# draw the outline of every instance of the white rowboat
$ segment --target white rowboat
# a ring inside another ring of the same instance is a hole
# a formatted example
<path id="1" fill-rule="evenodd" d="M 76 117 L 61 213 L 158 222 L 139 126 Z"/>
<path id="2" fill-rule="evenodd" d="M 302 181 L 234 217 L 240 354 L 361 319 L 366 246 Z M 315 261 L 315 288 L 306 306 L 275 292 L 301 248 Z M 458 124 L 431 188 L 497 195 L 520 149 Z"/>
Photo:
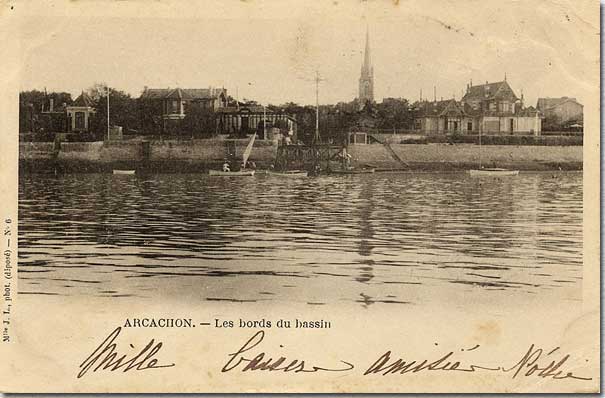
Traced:
<path id="1" fill-rule="evenodd" d="M 512 176 L 520 174 L 518 170 L 512 170 L 500 168 L 483 168 L 485 169 L 469 170 L 468 169 L 468 173 L 472 176 L 492 176 L 496 177 L 501 176 Z"/>
<path id="2" fill-rule="evenodd" d="M 255 140 L 256 132 L 252 137 L 247 146 L 243 154 L 242 170 L 236 171 L 211 170 L 209 170 L 209 176 L 225 176 L 229 177 L 242 176 L 253 176 L 255 172 L 254 170 L 245 170 L 246 164 L 249 157 L 251 153 L 254 142 Z"/>
<path id="3" fill-rule="evenodd" d="M 501 168 L 491 167 L 493 168 L 486 168 L 482 167 L 482 135 L 480 130 L 479 133 L 479 169 L 472 169 L 467 171 L 471 176 L 475 176 L 479 177 L 484 176 L 500 177 L 501 176 L 515 176 L 519 174 L 519 170 L 512 170 Z"/>
<path id="4" fill-rule="evenodd" d="M 230 171 L 228 172 L 216 170 L 209 170 L 209 175 L 212 176 L 225 176 L 229 177 L 248 176 L 252 176 L 256 173 L 254 172 L 256 171 L 252 170 Z"/>
<path id="5" fill-rule="evenodd" d="M 362 169 L 339 169 L 333 170 L 329 173 L 336 174 L 370 174 L 375 172 L 375 168 L 366 168 Z"/>
<path id="6" fill-rule="evenodd" d="M 135 174 L 135 170 L 122 170 L 114 169 L 113 172 L 114 175 L 133 175 Z"/>
<path id="7" fill-rule="evenodd" d="M 270 175 L 284 177 L 305 177 L 309 176 L 307 171 L 295 170 L 291 170 L 289 171 L 280 172 L 274 171 L 268 171 L 267 174 Z"/>

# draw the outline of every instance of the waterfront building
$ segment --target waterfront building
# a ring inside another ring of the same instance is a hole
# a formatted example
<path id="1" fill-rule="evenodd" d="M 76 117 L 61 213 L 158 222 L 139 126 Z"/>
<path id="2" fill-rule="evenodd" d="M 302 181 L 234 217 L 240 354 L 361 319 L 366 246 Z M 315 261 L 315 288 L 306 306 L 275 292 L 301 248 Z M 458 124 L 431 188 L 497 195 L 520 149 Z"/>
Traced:
<path id="1" fill-rule="evenodd" d="M 583 105 L 578 102 L 576 98 L 564 97 L 558 98 L 539 98 L 537 102 L 537 108 L 544 116 L 545 120 L 545 124 L 548 123 L 548 127 L 553 129 L 570 127 L 568 125 L 577 124 L 582 124 L 583 120 Z"/>
<path id="2" fill-rule="evenodd" d="M 68 130 L 70 122 L 66 115 L 66 103 L 57 103 L 52 95 L 45 99 L 40 113 L 36 123 L 32 123 L 44 132 L 53 134 L 60 133 L 64 133 Z M 36 113 L 32 106 L 27 108 L 31 112 L 31 116 L 27 116 L 28 119 L 36 120 Z M 35 129 L 29 130 L 30 131 L 34 131 Z"/>
<path id="3" fill-rule="evenodd" d="M 463 104 L 453 99 L 436 101 L 420 101 L 413 104 L 413 108 L 417 115 L 415 119 L 415 129 L 421 131 L 426 134 L 465 133 L 472 132 L 475 127 L 475 121 L 473 117 L 465 112 L 465 108 Z"/>
<path id="4" fill-rule="evenodd" d="M 492 83 L 487 82 L 481 85 L 467 85 L 467 90 L 461 101 L 466 113 L 474 118 L 474 123 L 471 130 L 488 134 L 526 134 L 539 135 L 541 131 L 541 115 L 534 107 L 525 108 L 523 94 L 519 99 L 504 77 L 503 81 Z"/>
<path id="5" fill-rule="evenodd" d="M 533 107 L 524 107 L 523 96 L 518 98 L 506 80 L 498 82 L 476 85 L 468 84 L 466 92 L 460 101 L 453 99 L 438 101 L 420 101 L 414 104 L 413 108 L 416 112 L 415 121 L 415 129 L 426 134 L 479 134 L 498 134 L 539 135 L 541 131 L 541 113 Z"/>
<path id="6" fill-rule="evenodd" d="M 144 109 L 142 117 L 143 129 L 150 129 L 150 125 L 159 125 L 164 132 L 173 132 L 179 128 L 179 122 L 185 118 L 188 109 L 195 106 L 209 112 L 215 112 L 227 105 L 228 101 L 227 92 L 225 88 L 189 89 L 174 88 L 156 89 L 146 87 L 139 98 L 141 108 Z"/>
<path id="7" fill-rule="evenodd" d="M 293 141 L 296 139 L 296 133 L 297 121 L 293 116 L 286 113 L 282 110 L 269 109 L 257 104 L 249 104 L 245 105 L 230 106 L 219 109 L 216 114 L 216 129 L 219 134 L 225 134 L 242 137 L 256 132 L 258 139 L 272 139 L 272 137 L 265 136 L 265 132 L 272 132 L 274 127 L 279 129 Z M 266 120 L 266 129 L 263 122 Z"/>
<path id="8" fill-rule="evenodd" d="M 88 132 L 90 129 L 90 123 L 96 112 L 93 99 L 86 93 L 83 91 L 70 106 L 64 106 L 64 112 L 66 112 L 67 120 L 67 133 L 79 133 Z"/>
<path id="9" fill-rule="evenodd" d="M 369 38 L 369 29 L 366 32 L 366 39 L 364 55 L 359 81 L 359 93 L 358 97 L 359 101 L 359 110 L 363 109 L 367 103 L 374 103 L 374 78 L 373 67 L 371 61 Z"/>

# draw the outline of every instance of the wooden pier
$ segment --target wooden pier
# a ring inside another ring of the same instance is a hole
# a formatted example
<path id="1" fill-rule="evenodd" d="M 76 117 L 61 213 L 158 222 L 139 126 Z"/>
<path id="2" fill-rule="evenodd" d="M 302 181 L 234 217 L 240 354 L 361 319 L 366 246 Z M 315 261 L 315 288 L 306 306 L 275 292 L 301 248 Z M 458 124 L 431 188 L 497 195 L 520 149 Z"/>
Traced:
<path id="1" fill-rule="evenodd" d="M 276 170 L 319 170 L 323 171 L 330 170 L 335 167 L 340 160 L 339 155 L 343 147 L 341 146 L 329 144 L 308 145 L 284 145 L 278 147 L 275 165 Z"/>

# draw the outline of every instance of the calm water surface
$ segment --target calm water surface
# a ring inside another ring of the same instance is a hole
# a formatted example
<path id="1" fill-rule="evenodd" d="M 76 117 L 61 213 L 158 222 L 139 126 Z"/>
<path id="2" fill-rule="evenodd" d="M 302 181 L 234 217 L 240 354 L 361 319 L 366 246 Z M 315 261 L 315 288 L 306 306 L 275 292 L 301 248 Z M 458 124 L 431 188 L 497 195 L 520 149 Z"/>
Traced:
<path id="1" fill-rule="evenodd" d="M 228 178 L 178 174 L 144 176 L 117 176 L 102 174 L 21 177 L 20 184 L 19 225 L 20 290 L 25 294 L 76 296 L 130 297 L 198 301 L 303 303 L 309 305 L 402 306 L 436 302 L 442 305 L 512 305 L 542 299 L 581 301 L 582 275 L 582 173 L 536 173 L 504 178 L 472 178 L 462 174 L 418 174 L 387 174 L 289 179 L 267 176 Z"/>

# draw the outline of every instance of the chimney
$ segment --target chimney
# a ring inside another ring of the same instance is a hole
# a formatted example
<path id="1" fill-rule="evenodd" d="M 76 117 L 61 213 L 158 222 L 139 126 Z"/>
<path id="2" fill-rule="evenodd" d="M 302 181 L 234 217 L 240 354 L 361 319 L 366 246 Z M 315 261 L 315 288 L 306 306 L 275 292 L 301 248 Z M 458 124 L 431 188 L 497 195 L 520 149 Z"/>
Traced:
<path id="1" fill-rule="evenodd" d="M 437 100 L 436 91 L 436 86 L 434 86 L 434 102 L 438 101 Z"/>
<path id="2" fill-rule="evenodd" d="M 146 92 L 148 90 L 148 86 L 144 86 L 144 90 L 142 91 Z"/>
<path id="3" fill-rule="evenodd" d="M 486 83 L 484 84 L 488 85 L 489 84 L 487 80 L 486 79 Z"/>
<path id="4" fill-rule="evenodd" d="M 53 112 L 54 108 L 54 99 L 52 98 L 50 98 L 49 108 L 49 112 Z"/>

